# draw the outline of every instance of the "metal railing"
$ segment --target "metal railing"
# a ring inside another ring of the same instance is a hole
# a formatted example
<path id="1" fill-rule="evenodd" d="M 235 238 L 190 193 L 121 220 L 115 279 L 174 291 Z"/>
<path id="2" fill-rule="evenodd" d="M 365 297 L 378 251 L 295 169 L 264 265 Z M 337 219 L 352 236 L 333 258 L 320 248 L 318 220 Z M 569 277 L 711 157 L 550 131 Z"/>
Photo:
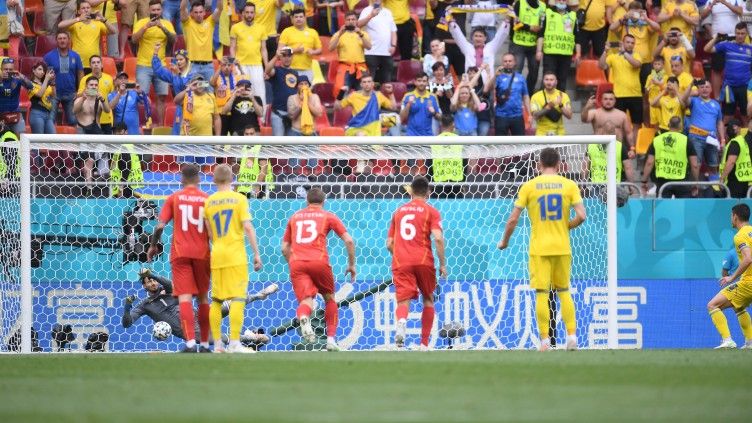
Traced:
<path id="1" fill-rule="evenodd" d="M 672 186 L 707 186 L 711 187 L 716 186 L 722 187 L 726 194 L 726 198 L 731 198 L 730 190 L 726 185 L 721 183 L 717 181 L 696 181 L 698 182 L 690 181 L 671 181 L 673 182 L 668 182 L 662 185 L 657 194 L 656 198 L 663 199 L 663 193 L 667 187 Z"/>

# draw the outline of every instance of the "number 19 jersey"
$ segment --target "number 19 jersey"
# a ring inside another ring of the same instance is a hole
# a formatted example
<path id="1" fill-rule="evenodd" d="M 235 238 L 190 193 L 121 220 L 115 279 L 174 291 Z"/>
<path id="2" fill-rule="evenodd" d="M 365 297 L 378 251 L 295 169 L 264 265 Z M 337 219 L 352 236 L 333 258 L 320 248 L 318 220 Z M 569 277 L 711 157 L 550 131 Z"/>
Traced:
<path id="1" fill-rule="evenodd" d="M 323 209 L 319 206 L 308 206 L 307 208 L 297 211 L 289 220 L 283 236 L 283 241 L 291 244 L 291 253 L 290 262 L 297 261 L 312 261 L 330 263 L 327 249 L 327 235 L 331 229 L 341 238 L 347 231 L 345 227 L 339 218 L 334 214 Z"/>
<path id="2" fill-rule="evenodd" d="M 172 241 L 169 260 L 173 261 L 178 258 L 209 259 L 209 253 L 208 235 L 204 226 L 203 215 L 204 202 L 208 195 L 196 187 L 189 186 L 174 193 L 168 197 L 160 213 L 159 221 L 166 224 L 174 220 Z"/>
<path id="3" fill-rule="evenodd" d="M 440 213 L 434 207 L 419 199 L 413 199 L 412 201 L 399 207 L 393 215 L 389 229 L 388 237 L 394 239 L 394 251 L 392 259 L 392 268 L 397 269 L 404 266 L 422 265 L 435 267 L 431 244 L 431 230 L 436 229 L 442 230 Z"/>
<path id="4" fill-rule="evenodd" d="M 571 250 L 568 224 L 569 224 L 571 207 L 582 202 L 580 192 L 576 183 L 560 175 L 540 175 L 535 178 L 523 184 L 518 193 L 518 197 L 515 202 L 515 207 L 527 210 L 531 225 L 531 230 L 529 250 L 529 255 L 544 256 L 571 255 Z"/>

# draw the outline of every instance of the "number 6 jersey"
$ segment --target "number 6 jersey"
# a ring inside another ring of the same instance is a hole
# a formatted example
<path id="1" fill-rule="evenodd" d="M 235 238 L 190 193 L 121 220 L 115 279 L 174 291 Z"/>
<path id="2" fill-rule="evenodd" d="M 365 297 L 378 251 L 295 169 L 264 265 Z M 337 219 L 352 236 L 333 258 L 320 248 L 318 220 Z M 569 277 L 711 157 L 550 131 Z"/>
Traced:
<path id="1" fill-rule="evenodd" d="M 289 220 L 284 233 L 283 241 L 289 243 L 291 247 L 290 262 L 297 261 L 317 261 L 329 263 L 329 259 L 327 247 L 327 235 L 332 229 L 340 238 L 347 232 L 345 227 L 339 218 L 334 214 L 323 209 L 321 205 L 311 205 L 294 213 Z"/>
<path id="2" fill-rule="evenodd" d="M 174 220 L 170 257 L 171 262 L 178 258 L 209 259 L 209 252 L 208 235 L 204 225 L 204 204 L 207 194 L 194 186 L 187 186 L 168 197 L 160 213 L 159 220 L 166 225 L 172 220 Z"/>
<path id="3" fill-rule="evenodd" d="M 392 268 L 397 269 L 404 266 L 421 265 L 435 267 L 431 244 L 431 230 L 436 229 L 442 230 L 440 213 L 433 207 L 421 199 L 413 199 L 408 203 L 401 206 L 394 212 L 389 229 L 388 238 L 394 239 L 394 251 L 392 261 Z"/>

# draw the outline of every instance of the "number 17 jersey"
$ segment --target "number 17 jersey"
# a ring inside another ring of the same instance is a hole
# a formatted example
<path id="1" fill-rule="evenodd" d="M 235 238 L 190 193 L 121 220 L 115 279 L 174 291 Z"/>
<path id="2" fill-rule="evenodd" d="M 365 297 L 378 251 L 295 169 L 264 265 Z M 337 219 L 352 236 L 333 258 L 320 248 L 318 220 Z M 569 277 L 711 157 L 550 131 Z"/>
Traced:
<path id="1" fill-rule="evenodd" d="M 396 269 L 405 266 L 421 265 L 435 267 L 434 257 L 432 252 L 431 239 L 431 230 L 436 229 L 442 230 L 440 212 L 423 200 L 414 199 L 408 203 L 401 206 L 394 212 L 389 229 L 388 237 L 394 239 L 394 251 L 392 259 L 392 268 Z"/>
<path id="2" fill-rule="evenodd" d="M 341 238 L 347 231 L 345 227 L 339 218 L 334 214 L 323 209 L 319 206 L 309 206 L 294 213 L 288 222 L 283 237 L 283 241 L 289 243 L 291 247 L 290 262 L 299 261 L 312 261 L 329 263 L 329 259 L 327 247 L 327 235 L 331 229 Z"/>
<path id="3" fill-rule="evenodd" d="M 570 211 L 572 206 L 582 202 L 580 192 L 576 183 L 560 175 L 541 175 L 523 184 L 518 193 L 518 197 L 515 202 L 515 207 L 527 210 L 531 225 L 529 248 L 529 255 L 544 256 L 571 255 L 571 250 L 569 232 Z"/>
<path id="4" fill-rule="evenodd" d="M 166 224 L 174 219 L 173 234 L 170 253 L 170 260 L 172 261 L 178 258 L 209 259 L 209 252 L 208 235 L 204 226 L 203 213 L 204 204 L 207 194 L 194 186 L 189 186 L 174 193 L 168 197 L 160 213 L 159 221 Z"/>

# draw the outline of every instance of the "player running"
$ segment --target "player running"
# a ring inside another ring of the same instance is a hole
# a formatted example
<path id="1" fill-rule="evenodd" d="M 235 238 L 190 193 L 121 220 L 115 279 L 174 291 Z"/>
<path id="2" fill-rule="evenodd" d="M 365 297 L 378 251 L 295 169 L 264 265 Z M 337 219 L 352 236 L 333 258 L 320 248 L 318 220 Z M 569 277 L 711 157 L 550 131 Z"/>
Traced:
<path id="1" fill-rule="evenodd" d="M 404 346 L 406 334 L 406 321 L 408 316 L 410 301 L 418 298 L 418 292 L 422 295 L 423 305 L 421 324 L 421 350 L 428 350 L 430 333 L 432 329 L 435 314 L 433 296 L 437 284 L 435 262 L 431 246 L 431 236 L 433 238 L 439 261 L 439 273 L 442 278 L 447 278 L 444 239 L 440 213 L 426 202 L 429 195 L 429 182 L 424 176 L 416 176 L 411 183 L 411 201 L 399 207 L 393 214 L 387 237 L 387 248 L 392 255 L 392 271 L 396 292 L 397 307 L 396 312 L 397 325 L 395 337 L 395 345 L 400 348 Z"/>
<path id="2" fill-rule="evenodd" d="M 750 208 L 745 204 L 738 204 L 732 207 L 731 222 L 733 227 L 739 231 L 734 237 L 734 244 L 739 261 L 737 269 L 731 274 L 720 279 L 720 285 L 724 288 L 708 303 L 707 307 L 712 321 L 722 338 L 722 342 L 716 349 L 736 348 L 736 344 L 731 337 L 727 321 L 722 310 L 733 306 L 736 313 L 745 341 L 743 349 L 752 349 L 752 321 L 746 309 L 752 302 L 752 271 L 750 267 L 752 260 L 752 253 L 749 249 L 752 245 L 752 227 L 749 223 L 750 215 Z M 729 284 L 738 278 L 738 283 Z"/>
<path id="3" fill-rule="evenodd" d="M 181 169 L 181 180 L 182 188 L 168 197 L 160 213 L 159 222 L 150 240 L 150 246 L 146 253 L 149 261 L 158 253 L 158 246 L 163 230 L 170 221 L 175 220 L 170 255 L 170 261 L 174 286 L 174 295 L 178 297 L 179 306 L 180 324 L 186 339 L 183 352 L 212 352 L 209 348 L 209 310 L 208 295 L 210 271 L 209 252 L 209 241 L 203 223 L 204 203 L 208 195 L 198 188 L 199 178 L 199 167 L 194 164 L 182 164 Z M 194 295 L 198 298 L 198 317 L 200 346 L 196 347 L 193 302 Z"/>
<path id="4" fill-rule="evenodd" d="M 523 209 L 527 209 L 531 225 L 529 256 L 530 285 L 536 292 L 535 304 L 536 316 L 541 343 L 539 351 L 548 351 L 551 347 L 549 333 L 550 316 L 549 307 L 549 293 L 552 287 L 557 293 L 561 306 L 561 311 L 567 333 L 566 349 L 571 350 L 577 349 L 575 306 L 569 291 L 572 258 L 569 231 L 581 225 L 586 220 L 586 213 L 579 189 L 576 183 L 558 174 L 560 159 L 558 151 L 552 148 L 541 149 L 538 165 L 540 175 L 523 184 L 519 191 L 513 210 L 507 222 L 502 239 L 497 246 L 502 250 L 506 249 L 518 222 Z M 575 209 L 575 216 L 570 220 L 570 208 Z"/>
<path id="5" fill-rule="evenodd" d="M 336 215 L 323 209 L 325 193 L 320 188 L 311 188 L 307 194 L 307 207 L 294 213 L 287 223 L 282 242 L 282 253 L 288 262 L 293 289 L 299 304 L 296 313 L 304 340 L 309 343 L 315 342 L 316 337 L 311 326 L 310 317 L 313 307 L 313 299 L 320 292 L 324 298 L 327 340 L 326 347 L 328 351 L 340 351 L 335 338 L 338 322 L 338 307 L 334 297 L 334 278 L 327 250 L 327 234 L 333 230 L 342 240 L 347 248 L 348 262 L 346 273 L 354 280 L 356 275 L 355 260 L 355 244 L 342 222 Z"/>
<path id="6" fill-rule="evenodd" d="M 211 255 L 212 299 L 209 317 L 212 333 L 215 339 L 214 352 L 255 353 L 253 349 L 245 348 L 240 342 L 240 333 L 244 318 L 244 307 L 249 279 L 248 274 L 248 261 L 244 238 L 244 234 L 248 238 L 253 254 L 254 270 L 259 271 L 262 266 L 254 227 L 252 223 L 247 198 L 242 194 L 233 191 L 231 186 L 233 175 L 231 168 L 223 163 L 214 169 L 214 182 L 218 190 L 205 200 L 204 215 L 212 246 Z M 225 349 L 221 337 L 222 303 L 227 300 L 231 300 L 229 319 L 230 323 L 229 346 Z"/>

